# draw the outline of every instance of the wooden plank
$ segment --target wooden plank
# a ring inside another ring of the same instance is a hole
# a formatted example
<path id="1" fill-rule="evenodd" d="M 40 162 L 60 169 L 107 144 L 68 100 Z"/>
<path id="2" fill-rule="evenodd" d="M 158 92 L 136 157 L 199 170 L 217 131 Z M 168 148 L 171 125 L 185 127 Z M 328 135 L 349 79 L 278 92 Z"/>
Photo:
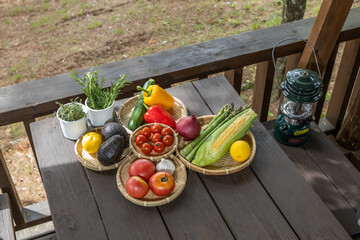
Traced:
<path id="1" fill-rule="evenodd" d="M 355 216 L 355 211 L 348 201 L 341 193 L 338 188 L 334 183 L 313 159 L 307 151 L 307 147 L 303 146 L 297 147 L 291 147 L 278 143 L 279 145 L 289 158 L 295 165 L 297 169 L 305 178 L 310 184 L 329 209 L 339 221 L 349 234 L 353 234 L 360 231 L 360 228 L 354 220 Z M 264 124 L 270 135 L 272 136 L 275 122 L 273 121 L 265 122 Z M 312 129 L 312 135 L 316 135 L 321 134 L 321 137 L 327 137 L 316 129 Z M 313 138 L 309 137 L 309 146 L 317 146 L 318 142 L 312 143 Z M 338 175 L 346 175 L 348 172 L 339 172 Z M 326 147 L 335 147 L 335 145 Z"/>
<path id="2" fill-rule="evenodd" d="M 18 225 L 24 224 L 25 220 L 22 211 L 22 205 L 20 200 L 8 169 L 3 155 L 0 148 L 0 188 L 3 193 L 7 193 L 9 196 L 12 210 L 15 222 Z"/>
<path id="3" fill-rule="evenodd" d="M 284 220 L 282 215 L 267 194 L 252 171 L 248 168 L 238 173 L 231 174 L 230 176 L 209 176 L 201 175 L 202 179 L 221 211 L 227 222 L 230 226 L 236 238 L 245 239 L 249 239 L 262 238 L 266 236 L 271 236 L 276 239 L 293 239 L 297 238 L 289 226 Z M 234 100 L 230 97 L 235 92 L 228 83 L 224 84 L 225 79 L 221 77 L 194 82 L 194 85 L 213 112 L 215 113 L 225 104 Z M 236 104 L 245 105 L 242 100 Z M 257 229 L 255 232 L 251 229 Z"/>
<path id="4" fill-rule="evenodd" d="M 201 43 L 130 59 L 98 66 L 99 76 L 107 79 L 106 87 L 121 74 L 127 74 L 134 83 L 124 89 L 125 93 L 135 91 L 136 85 L 142 85 L 150 77 L 154 77 L 162 86 L 167 86 L 173 83 L 194 78 L 200 75 L 208 75 L 241 67 L 259 62 L 271 60 L 271 52 L 274 45 L 281 40 L 290 37 L 307 39 L 314 21 L 312 18 L 268 28 Z M 78 96 L 85 97 L 81 93 L 80 88 L 69 76 L 69 72 L 59 75 L 6 87 L 0 88 L 0 126 L 30 118 L 40 116 L 54 112 L 59 107 L 55 104 L 55 100 L 66 102 L 71 98 Z M 344 41 L 360 37 L 359 25 L 360 13 L 360 8 L 351 10 L 338 41 Z M 304 46 L 303 41 L 293 41 L 288 44 L 279 46 L 276 53 L 279 57 L 301 52 Z M 119 97 L 129 97 L 132 93 L 127 93 Z M 83 73 L 90 69 L 82 69 L 79 74 Z"/>
<path id="5" fill-rule="evenodd" d="M 9 240 L 15 240 L 15 233 L 12 220 L 13 219 L 10 206 L 10 201 L 9 197 L 7 193 L 2 193 L 4 194 L 0 194 L 0 229 L 1 227 L 0 235 L 0 239 Z"/>
<path id="6" fill-rule="evenodd" d="M 242 84 L 243 72 L 243 68 L 237 68 L 239 69 L 235 69 L 228 71 L 225 72 L 224 75 L 229 82 L 240 95 Z"/>
<path id="7" fill-rule="evenodd" d="M 145 208 L 132 203 L 122 196 L 116 184 L 115 177 L 117 170 L 105 172 L 96 172 L 86 169 L 86 172 L 100 213 L 109 239 L 118 239 L 120 235 L 124 239 L 143 239 L 146 237 L 149 239 L 169 239 L 170 236 L 159 212 L 157 208 Z M 115 108 L 117 112 L 120 107 L 127 99 L 116 101 Z"/>
<path id="8" fill-rule="evenodd" d="M 353 0 L 345 0 L 341 1 L 333 0 L 328 0 L 322 2 L 320 9 L 315 21 L 308 40 L 315 48 L 318 59 L 319 67 L 321 72 L 325 69 L 332 53 L 347 17 L 352 5 Z M 311 69 L 312 70 L 317 71 L 313 50 L 309 45 L 306 45 L 303 52 L 299 62 L 299 68 Z"/>
<path id="9" fill-rule="evenodd" d="M 360 39 L 356 39 L 346 43 L 338 72 L 335 83 L 331 98 L 327 112 L 326 117 L 335 127 L 337 130 L 339 130 L 344 118 L 348 103 L 360 64 Z"/>
<path id="10" fill-rule="evenodd" d="M 107 235 L 103 226 L 103 224 L 86 175 L 81 165 L 76 158 L 74 151 L 74 142 L 66 139 L 63 136 L 57 119 L 53 118 L 49 118 L 29 124 L 33 138 L 36 152 L 44 186 L 46 191 L 54 225 L 58 239 L 107 239 Z M 51 142 L 51 147 L 48 146 Z"/>
<path id="11" fill-rule="evenodd" d="M 86 172 L 89 178 L 96 202 L 108 236 L 108 239 L 119 239 L 119 236 L 124 239 L 169 239 L 170 237 L 162 220 L 157 208 L 147 208 L 136 205 L 124 198 L 117 187 L 115 178 L 116 170 L 107 173 L 91 171 L 86 169 Z"/>
<path id="12" fill-rule="evenodd" d="M 328 89 L 329 84 L 331 79 L 332 71 L 333 73 L 333 68 L 335 63 L 336 57 L 338 50 L 339 45 L 337 44 L 334 49 L 326 67 L 325 71 L 322 77 L 323 79 L 323 94 L 321 98 L 316 102 L 313 105 L 313 109 L 315 120 L 314 120 L 318 125 L 319 123 L 323 107 L 326 97 Z"/>
<path id="13" fill-rule="evenodd" d="M 189 172 L 187 186 L 178 198 L 167 205 L 157 208 L 146 208 L 135 205 L 124 198 L 117 188 L 113 174 L 101 174 L 91 171 L 87 171 L 89 179 L 103 219 L 110 240 L 111 239 L 118 239 L 119 232 L 124 239 L 142 239 L 146 238 L 157 239 L 183 239 L 189 236 L 196 238 L 213 239 L 233 239 L 230 231 L 215 206 L 197 174 L 193 172 Z M 180 99 L 185 99 L 191 103 L 190 105 L 199 106 L 207 108 L 194 88 L 190 83 L 166 90 L 171 94 Z M 117 103 L 118 107 L 124 101 L 118 101 Z"/>
<path id="14" fill-rule="evenodd" d="M 254 126 L 251 130 L 255 137 L 257 144 L 257 150 L 254 161 L 250 166 L 253 171 L 285 218 L 300 239 L 351 239 L 346 231 L 327 208 L 312 188 L 306 181 L 297 171 L 295 167 L 259 121 L 255 119 Z M 218 97 L 225 94 L 237 104 L 241 104 L 242 100 L 234 90 L 223 93 L 220 90 L 224 88 L 232 88 L 227 81 L 218 81 L 223 87 L 217 90 Z M 209 107 L 214 111 L 218 111 L 220 106 Z M 218 98 L 217 104 L 221 105 L 219 97 Z M 199 92 L 203 97 L 205 93 Z"/>
<path id="15" fill-rule="evenodd" d="M 258 114 L 260 121 L 266 121 L 267 119 L 270 101 L 273 81 L 274 75 L 274 67 L 272 61 L 261 62 L 261 63 L 257 64 L 256 73 L 255 85 L 253 95 L 255 96 L 252 101 L 252 109 Z"/>
<path id="16" fill-rule="evenodd" d="M 249 239 L 260 238 L 266 236 L 271 236 L 275 239 L 298 239 L 295 235 L 252 172 L 248 169 L 243 172 L 238 174 L 233 174 L 232 177 L 226 176 L 205 176 L 200 173 L 201 182 L 198 176 L 191 171 L 185 192 L 184 196 L 167 205 L 160 207 L 161 212 L 173 238 L 178 239 L 183 239 L 187 236 L 191 236 L 196 239 L 228 239 L 233 237 L 229 234 L 225 235 L 221 231 L 220 221 L 210 220 L 213 214 L 218 212 L 207 193 L 202 193 L 204 190 L 201 181 L 206 185 L 206 187 L 221 213 L 236 239 Z M 193 115 L 198 116 L 213 114 L 206 106 L 214 101 L 232 101 L 225 95 L 217 93 L 223 88 L 222 82 L 227 80 L 222 76 L 217 76 L 213 78 L 194 82 L 195 89 L 189 85 L 182 85 L 178 87 L 169 89 L 169 92 L 183 101 Z M 196 91 L 207 92 L 202 97 L 206 96 L 206 105 Z M 190 214 L 194 211 L 198 214 Z M 230 91 L 235 91 L 232 87 Z M 257 228 L 257 232 L 252 230 Z M 181 221 L 177 218 L 181 217 Z"/>
<path id="17" fill-rule="evenodd" d="M 312 130 L 310 132 L 311 142 L 307 142 L 303 145 L 309 154 L 319 166 L 328 176 L 338 189 L 352 206 L 355 211 L 360 204 L 360 174 L 357 170 L 349 161 L 343 154 L 333 143 L 329 138 L 325 137 L 326 135 L 316 126 L 313 122 L 311 125 Z"/>

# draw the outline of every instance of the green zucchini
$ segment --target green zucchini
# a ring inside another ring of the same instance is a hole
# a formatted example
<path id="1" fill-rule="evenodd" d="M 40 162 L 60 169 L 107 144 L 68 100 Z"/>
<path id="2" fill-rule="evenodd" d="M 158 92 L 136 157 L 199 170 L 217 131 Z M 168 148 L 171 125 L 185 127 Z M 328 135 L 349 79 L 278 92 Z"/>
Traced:
<path id="1" fill-rule="evenodd" d="M 128 123 L 128 129 L 132 131 L 133 131 L 137 128 L 142 124 L 144 119 L 144 115 L 146 111 L 146 109 L 143 104 L 143 91 L 141 91 L 139 95 L 138 101 L 137 101 L 135 106 Z M 144 84 L 143 88 L 146 89 L 150 86 L 155 84 L 155 80 L 154 79 L 150 79 Z"/>

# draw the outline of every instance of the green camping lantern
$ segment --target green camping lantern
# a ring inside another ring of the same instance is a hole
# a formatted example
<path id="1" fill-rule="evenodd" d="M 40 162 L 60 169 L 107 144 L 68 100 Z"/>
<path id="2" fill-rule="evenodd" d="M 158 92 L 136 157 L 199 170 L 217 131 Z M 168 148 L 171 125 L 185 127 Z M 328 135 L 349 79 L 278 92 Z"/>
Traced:
<path id="1" fill-rule="evenodd" d="M 286 73 L 285 79 L 280 84 L 279 82 L 280 89 L 285 98 L 284 102 L 281 105 L 281 112 L 277 118 L 275 123 L 274 136 L 280 143 L 290 146 L 298 146 L 302 144 L 306 141 L 310 128 L 310 123 L 313 119 L 312 114 L 313 109 L 312 104 L 321 98 L 323 91 L 323 85 L 316 57 L 315 50 L 314 53 L 315 59 L 319 73 L 306 69 L 294 69 Z M 276 45 L 273 49 L 273 60 L 275 66 L 274 51 L 276 46 L 286 40 L 283 40 Z M 314 49 L 312 45 L 306 41 L 306 42 Z"/>

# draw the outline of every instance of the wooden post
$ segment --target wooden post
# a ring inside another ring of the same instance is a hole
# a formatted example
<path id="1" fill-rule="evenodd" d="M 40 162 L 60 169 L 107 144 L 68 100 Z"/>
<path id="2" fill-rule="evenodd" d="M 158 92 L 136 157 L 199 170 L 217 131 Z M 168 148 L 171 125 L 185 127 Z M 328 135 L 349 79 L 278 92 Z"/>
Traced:
<path id="1" fill-rule="evenodd" d="M 346 43 L 341 61 L 335 82 L 334 87 L 329 105 L 326 116 L 330 123 L 334 126 L 336 130 L 339 130 L 342 124 L 345 114 L 350 97 L 354 84 L 358 70 L 360 62 L 360 39 L 357 39 L 346 42 Z"/>
<path id="2" fill-rule="evenodd" d="M 320 69 L 321 73 L 324 70 L 336 44 L 338 38 L 354 0 L 324 0 L 321 6 L 308 40 L 314 47 L 317 53 Z M 312 70 L 317 71 L 317 70 L 312 50 L 310 46 L 306 45 L 300 59 L 298 67 Z"/>
<path id="3" fill-rule="evenodd" d="M 337 135 L 336 140 L 338 144 L 351 151 L 355 151 L 360 149 L 360 92 L 357 92 L 357 94 L 355 100 L 351 106 L 348 114 L 346 118 Z M 360 74 L 358 74 L 358 78 L 360 78 Z"/>
<path id="4" fill-rule="evenodd" d="M 262 123 L 267 120 L 268 113 L 270 101 L 272 87 L 274 76 L 274 66 L 272 61 L 262 62 L 257 64 L 256 76 L 254 89 L 253 96 L 257 97 L 252 99 L 252 109 L 257 113 L 259 118 Z"/>
<path id="5" fill-rule="evenodd" d="M 8 194 L 10 199 L 13 216 L 16 224 L 19 225 L 24 224 L 25 222 L 22 212 L 22 207 L 15 187 L 12 180 L 3 156 L 1 150 L 0 151 L 0 188 L 3 192 Z"/>
<path id="6" fill-rule="evenodd" d="M 240 69 L 235 69 L 228 71 L 225 72 L 224 75 L 226 78 L 236 91 L 237 92 L 240 94 L 241 90 L 242 80 L 243 72 L 243 68 L 238 68 Z"/>
<path id="7" fill-rule="evenodd" d="M 319 123 L 322 111 L 326 97 L 327 91 L 328 91 L 328 87 L 330 82 L 333 69 L 335 63 L 336 57 L 338 50 L 339 44 L 336 44 L 336 45 L 329 60 L 324 73 L 323 74 L 323 95 L 318 101 L 314 103 L 313 107 L 314 111 L 313 112 L 315 119 L 315 123 L 317 124 Z"/>

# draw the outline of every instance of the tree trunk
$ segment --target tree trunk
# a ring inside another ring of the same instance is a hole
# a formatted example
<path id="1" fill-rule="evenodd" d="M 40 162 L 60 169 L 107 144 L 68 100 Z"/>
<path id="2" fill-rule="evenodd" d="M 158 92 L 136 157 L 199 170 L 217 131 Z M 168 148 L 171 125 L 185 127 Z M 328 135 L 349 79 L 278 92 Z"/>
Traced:
<path id="1" fill-rule="evenodd" d="M 355 151 L 360 149 L 360 92 L 357 92 L 355 99 L 350 108 L 348 114 L 337 135 L 336 140 L 338 144 L 347 149 L 351 151 Z M 360 73 L 359 71 L 358 77 L 360 78 Z"/>
<path id="2" fill-rule="evenodd" d="M 303 19 L 306 7 L 306 0 L 283 0 L 283 6 L 282 19 L 281 24 L 285 23 Z M 284 57 L 278 59 L 276 65 L 276 69 L 277 76 L 275 76 L 275 79 L 280 78 L 282 78 L 278 80 L 281 81 L 284 77 L 285 72 L 286 58 Z M 280 96 L 280 92 L 279 87 L 277 81 L 274 81 L 273 84 L 272 93 L 272 97 L 271 95 L 272 100 L 277 100 Z"/>

